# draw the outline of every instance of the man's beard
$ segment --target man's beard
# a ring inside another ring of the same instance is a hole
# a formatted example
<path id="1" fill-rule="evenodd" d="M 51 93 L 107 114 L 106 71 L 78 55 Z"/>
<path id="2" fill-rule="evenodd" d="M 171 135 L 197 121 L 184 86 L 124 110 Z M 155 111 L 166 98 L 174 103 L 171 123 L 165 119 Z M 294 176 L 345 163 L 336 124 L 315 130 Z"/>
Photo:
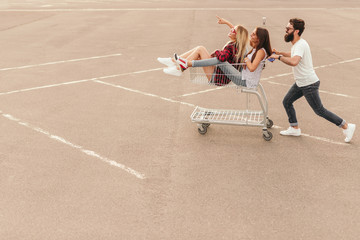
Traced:
<path id="1" fill-rule="evenodd" d="M 293 32 L 289 34 L 285 34 L 284 37 L 285 42 L 289 42 L 293 41 L 294 37 L 294 32 Z"/>

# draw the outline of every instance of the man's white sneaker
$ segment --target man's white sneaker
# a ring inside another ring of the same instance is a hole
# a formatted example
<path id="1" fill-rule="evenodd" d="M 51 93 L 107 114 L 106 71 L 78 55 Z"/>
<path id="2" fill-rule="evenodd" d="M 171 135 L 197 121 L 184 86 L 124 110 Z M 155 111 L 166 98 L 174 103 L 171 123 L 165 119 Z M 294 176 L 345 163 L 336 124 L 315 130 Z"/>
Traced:
<path id="1" fill-rule="evenodd" d="M 280 134 L 286 136 L 299 136 L 301 135 L 301 131 L 300 128 L 296 128 L 298 129 L 291 127 L 290 127 L 286 130 L 280 131 Z"/>
<path id="2" fill-rule="evenodd" d="M 175 62 L 172 61 L 172 58 L 168 57 L 170 58 L 159 58 L 161 57 L 157 58 L 158 61 L 163 64 L 169 66 L 167 67 L 176 66 Z"/>
<path id="3" fill-rule="evenodd" d="M 350 124 L 349 122 L 347 129 L 343 130 L 343 132 L 346 138 L 345 137 L 345 142 L 348 142 L 346 143 L 350 142 L 353 136 L 356 126 L 355 124 Z"/>
<path id="4" fill-rule="evenodd" d="M 177 67 L 176 66 L 173 66 L 163 69 L 163 72 L 167 74 L 176 76 L 180 76 L 182 75 L 182 71 L 177 69 Z"/>

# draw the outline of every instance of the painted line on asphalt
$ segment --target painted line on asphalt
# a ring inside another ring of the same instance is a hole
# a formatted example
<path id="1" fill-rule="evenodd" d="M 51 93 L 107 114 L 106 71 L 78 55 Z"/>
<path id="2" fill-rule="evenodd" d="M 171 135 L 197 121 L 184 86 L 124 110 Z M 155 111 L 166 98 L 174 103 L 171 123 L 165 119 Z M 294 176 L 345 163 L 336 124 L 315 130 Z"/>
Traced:
<path id="1" fill-rule="evenodd" d="M 6 92 L 0 93 L 0 96 L 5 95 L 9 95 L 11 94 L 25 92 L 48 88 L 57 87 L 61 86 L 74 84 L 86 82 L 90 81 L 92 79 L 87 79 L 83 80 L 80 80 L 68 82 L 56 84 L 48 85 L 41 86 L 37 87 L 22 89 Z"/>
<path id="2" fill-rule="evenodd" d="M 358 97 L 352 96 L 344 94 L 339 93 L 335 93 L 323 90 L 319 90 L 320 93 L 324 93 L 326 94 L 342 97 L 355 99 L 360 97 Z M 281 86 L 291 87 L 292 85 L 280 83 L 271 81 L 267 81 L 267 83 L 268 83 Z"/>
<path id="3" fill-rule="evenodd" d="M 0 114 L 5 118 L 12 121 L 16 122 L 20 125 L 24 126 L 32 130 L 45 135 L 49 138 L 64 144 L 74 149 L 76 149 L 82 152 L 87 155 L 95 158 L 112 166 L 119 168 L 124 171 L 140 179 L 145 179 L 145 175 L 135 170 L 120 163 L 105 157 L 104 157 L 97 153 L 91 150 L 85 148 L 79 145 L 71 143 L 71 142 L 59 136 L 51 134 L 51 133 L 40 128 L 32 125 L 17 118 L 9 114 L 6 114 L 1 111 L 0 110 Z"/>
<path id="4" fill-rule="evenodd" d="M 57 61 L 44 63 L 28 65 L 16 67 L 1 68 L 0 71 L 4 71 L 13 70 L 23 69 L 37 67 L 52 65 L 66 63 L 82 61 L 97 59 L 112 57 L 120 56 L 122 55 L 121 53 L 117 53 L 117 54 L 104 55 L 100 56 L 95 56 L 91 57 L 74 59 Z"/>
<path id="5" fill-rule="evenodd" d="M 177 97 L 185 97 L 199 94 L 206 93 L 222 89 L 222 87 L 216 87 L 218 88 L 214 88 L 206 90 L 199 91 L 186 94 L 184 94 Z"/>
<path id="6" fill-rule="evenodd" d="M 309 134 L 301 133 L 301 136 L 309 137 L 310 138 L 321 141 L 333 144 L 346 146 L 350 146 L 350 144 L 349 143 L 339 142 L 326 138 L 322 137 L 313 136 Z"/>
<path id="7" fill-rule="evenodd" d="M 123 87 L 123 86 L 110 83 L 104 82 L 105 81 L 94 80 L 94 82 L 95 82 L 113 87 L 121 89 L 135 93 L 137 93 L 146 96 L 157 98 L 168 102 L 175 103 L 179 103 L 183 105 L 186 105 L 192 107 L 196 107 L 196 105 L 189 103 L 176 100 L 174 100 L 170 98 L 162 97 L 158 95 L 141 91 L 134 89 L 129 88 L 127 87 Z"/>
<path id="8" fill-rule="evenodd" d="M 268 8 L 90 8 L 74 9 L 76 8 L 70 9 L 59 8 L 47 9 L 1 9 L 0 12 L 100 12 L 123 11 L 293 11 L 316 11 L 333 10 L 337 11 L 342 10 L 348 11 L 350 10 L 355 11 L 360 10 L 360 8 L 356 7 L 342 7 L 330 8 L 332 7 L 324 8 L 288 8 L 276 7 L 272 8 L 270 7 Z"/>
<path id="9" fill-rule="evenodd" d="M 142 73 L 155 71 L 162 70 L 162 68 L 154 68 L 156 69 L 151 69 L 133 72 L 127 73 L 117 74 L 105 76 L 94 78 L 79 80 L 67 82 L 56 84 L 46 85 L 37 87 L 22 89 L 5 92 L 0 93 L 0 96 L 5 95 L 7 95 L 17 93 L 25 92 L 43 89 L 68 85 L 74 84 L 87 82 L 91 81 L 98 80 L 113 78 L 121 76 L 131 75 L 134 74 L 138 74 Z"/>

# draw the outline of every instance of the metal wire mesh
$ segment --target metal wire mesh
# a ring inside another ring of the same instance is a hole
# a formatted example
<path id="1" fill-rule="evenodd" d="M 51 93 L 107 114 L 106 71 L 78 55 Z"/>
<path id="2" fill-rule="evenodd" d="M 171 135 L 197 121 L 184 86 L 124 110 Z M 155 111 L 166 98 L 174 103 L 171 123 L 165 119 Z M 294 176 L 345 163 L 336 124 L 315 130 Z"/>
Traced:
<path id="1" fill-rule="evenodd" d="M 213 66 L 215 70 L 211 72 L 213 73 L 207 74 L 205 73 L 202 67 L 194 67 L 190 68 L 190 80 L 192 83 L 218 86 L 227 87 L 241 87 L 241 84 L 245 81 L 242 78 L 241 70 L 242 70 L 243 63 L 239 63 L 235 64 L 223 63 L 225 64 L 220 64 Z"/>
<path id="2" fill-rule="evenodd" d="M 212 109 L 203 108 L 197 107 L 194 111 L 191 116 L 191 120 L 194 122 L 205 123 L 219 123 L 223 124 L 242 125 L 263 126 L 266 118 L 263 111 L 258 111 L 236 110 Z"/>

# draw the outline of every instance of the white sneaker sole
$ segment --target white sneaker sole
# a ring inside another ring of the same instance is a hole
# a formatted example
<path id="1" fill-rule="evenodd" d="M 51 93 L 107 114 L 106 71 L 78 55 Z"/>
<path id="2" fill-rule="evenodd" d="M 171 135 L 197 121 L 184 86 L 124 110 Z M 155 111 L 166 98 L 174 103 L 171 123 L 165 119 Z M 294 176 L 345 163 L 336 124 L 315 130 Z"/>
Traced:
<path id="1" fill-rule="evenodd" d="M 345 142 L 348 143 L 350 142 L 354 134 L 356 127 L 355 123 L 352 131 L 352 132 L 350 136 L 345 138 Z"/>
<path id="2" fill-rule="evenodd" d="M 283 131 L 282 132 L 281 130 L 280 135 L 285 136 L 297 136 L 295 137 L 301 136 L 301 133 L 297 134 L 299 133 L 287 133 Z"/>
<path id="3" fill-rule="evenodd" d="M 171 59 L 172 58 L 159 58 L 161 57 L 157 58 L 158 61 L 163 64 L 169 67 L 176 66 L 176 62 L 175 64 Z"/>
<path id="4" fill-rule="evenodd" d="M 182 74 L 183 73 L 179 70 L 177 70 L 175 66 L 174 66 L 167 68 L 163 69 L 163 72 L 170 75 L 177 76 L 181 76 Z"/>

